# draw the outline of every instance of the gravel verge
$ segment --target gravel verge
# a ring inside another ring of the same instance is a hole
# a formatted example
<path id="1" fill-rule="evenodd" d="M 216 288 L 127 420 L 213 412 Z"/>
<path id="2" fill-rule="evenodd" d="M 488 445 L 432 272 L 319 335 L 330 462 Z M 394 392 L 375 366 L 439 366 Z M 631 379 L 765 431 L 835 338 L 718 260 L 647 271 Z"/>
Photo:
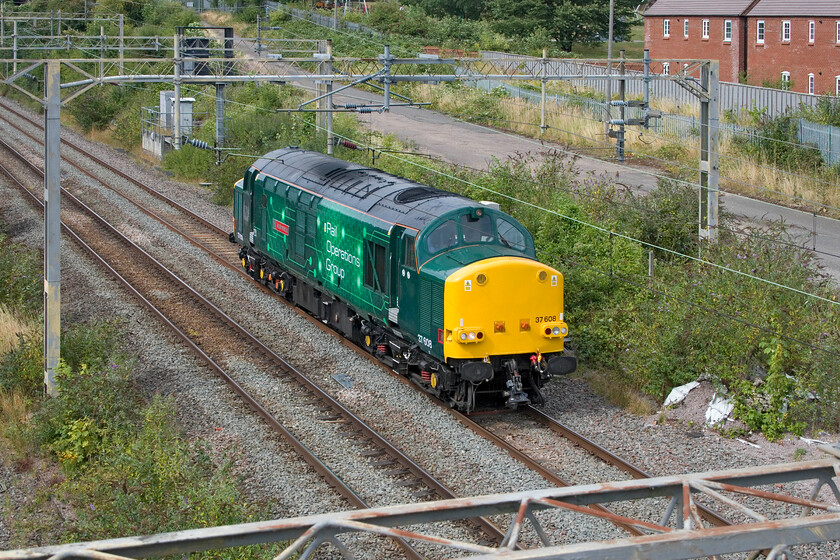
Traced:
<path id="1" fill-rule="evenodd" d="M 100 204 L 102 213 L 120 223 L 136 242 L 186 278 L 194 279 L 194 286 L 253 332 L 259 332 L 263 341 L 308 375 L 366 421 L 463 496 L 544 488 L 544 481 L 487 442 L 462 427 L 448 413 L 429 404 L 426 397 L 382 373 L 380 368 L 348 349 L 272 297 L 261 292 L 242 277 L 209 261 L 205 255 L 73 170 L 65 169 L 67 180 Z M 348 507 L 340 500 L 329 497 L 322 482 L 271 437 L 228 394 L 219 381 L 196 365 L 191 357 L 161 334 L 160 327 L 128 300 L 123 292 L 64 244 L 63 310 L 68 321 L 116 315 L 124 319 L 133 345 L 141 355 L 136 379 L 148 392 L 177 395 L 179 419 L 190 433 L 206 437 L 221 449 L 239 450 L 236 460 L 250 493 L 260 499 L 272 500 L 272 512 L 281 517 L 342 510 Z M 591 392 L 583 379 L 561 377 L 548 386 L 546 411 L 603 446 L 615 451 L 654 475 L 744 467 L 791 461 L 796 442 L 790 439 L 778 445 L 760 441 L 760 449 L 722 437 L 687 420 L 695 413 L 665 412 L 673 421 L 662 424 L 657 417 L 636 417 L 606 404 Z M 146 177 L 158 189 L 223 227 L 231 222 L 228 212 L 211 204 L 209 194 L 192 186 L 169 182 L 158 173 L 141 168 L 124 155 L 92 143 L 85 146 L 101 158 L 117 162 L 137 178 Z M 580 516 L 553 513 L 539 517 L 558 543 L 622 536 L 613 526 L 581 520 Z M 3 213 L 15 238 L 39 247 L 42 240 L 40 219 L 31 212 L 22 220 L 17 195 L 2 187 L 5 201 Z M 585 481 L 624 478 L 586 461 L 576 460 L 572 480 Z M 797 558 L 827 558 L 840 556 L 834 542 L 797 553 Z M 340 373 L 351 376 L 354 384 L 348 389 L 339 384 L 330 376 Z M 377 505 L 400 503 L 406 496 L 385 494 Z M 819 454 L 810 447 L 804 458 L 816 458 Z M 837 441 L 836 436 L 825 435 L 826 441 Z M 570 461 L 560 454 L 554 461 Z M 21 136 L 17 141 L 24 145 L 29 141 Z M 539 450 L 539 441 L 528 444 Z M 532 532 L 524 538 L 533 543 Z M 237 365 L 246 372 L 248 364 Z"/>

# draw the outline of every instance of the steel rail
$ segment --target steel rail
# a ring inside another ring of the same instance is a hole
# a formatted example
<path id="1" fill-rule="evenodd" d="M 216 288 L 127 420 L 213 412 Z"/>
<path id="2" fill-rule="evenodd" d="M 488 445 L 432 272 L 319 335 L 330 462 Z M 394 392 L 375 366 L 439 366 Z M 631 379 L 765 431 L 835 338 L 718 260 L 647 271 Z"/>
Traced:
<path id="1" fill-rule="evenodd" d="M 456 496 L 447 488 L 363 422 L 300 372 L 263 344 L 246 330 L 184 282 L 141 248 L 125 237 L 114 227 L 70 193 L 62 189 L 67 197 L 111 232 L 146 258 L 160 271 L 201 302 L 214 314 L 252 344 L 261 350 L 263 354 L 304 386 L 321 402 L 327 403 L 333 410 L 343 417 L 396 461 L 402 465 L 444 499 L 451 499 Z M 301 455 L 330 485 L 357 507 L 368 508 L 367 504 L 359 497 L 336 475 L 275 419 L 252 397 L 182 331 L 178 328 L 135 288 L 64 223 L 61 227 L 98 260 L 147 307 L 151 310 L 211 368 L 222 376 L 246 402 L 253 409 L 283 435 Z M 490 538 L 499 543 L 505 535 L 487 520 L 480 518 L 475 520 Z M 42 171 L 1 139 L 0 144 L 26 164 L 35 172 L 42 176 Z M 43 204 L 4 167 L 0 166 L 5 173 L 38 204 Z M 422 558 L 408 543 L 400 542 L 409 558 Z"/>
<path id="2" fill-rule="evenodd" d="M 62 160 L 69 164 L 82 173 L 133 204 L 143 213 L 162 224 L 174 234 L 182 236 L 193 245 L 205 252 L 218 263 L 241 273 L 241 268 L 231 264 L 230 256 L 235 254 L 232 250 L 227 258 L 223 251 L 219 251 L 209 246 L 201 239 L 202 233 L 189 233 L 158 213 L 148 208 L 142 203 L 133 197 L 116 189 L 107 182 L 79 164 L 62 157 Z M 109 165 L 73 143 L 62 139 L 62 143 L 72 148 L 96 163 L 119 175 L 140 188 L 166 203 L 173 205 L 175 210 L 185 215 L 200 227 L 204 227 L 210 230 L 203 234 L 213 241 L 218 241 L 226 246 L 230 245 L 228 241 L 217 236 L 226 233 L 222 229 L 150 187 Z M 0 115 L 1 119 L 37 144 L 43 145 L 43 141 L 8 120 L 5 115 Z M 41 128 L 39 124 L 12 109 L 8 110 L 36 127 Z M 0 107 L 7 107 L 0 101 Z"/>
<path id="3" fill-rule="evenodd" d="M 560 487 L 567 487 L 571 484 L 527 454 L 462 414 L 455 413 L 457 419 L 466 427 L 505 451 L 528 468 L 534 471 L 550 483 Z M 61 139 L 63 143 L 94 161 L 153 194 L 166 202 L 171 202 L 175 207 L 191 216 L 195 216 L 192 212 L 153 189 L 148 188 L 137 180 L 107 164 L 68 140 Z M 187 236 L 189 240 L 211 255 L 215 260 L 247 277 L 247 273 L 239 266 L 235 266 L 209 248 Z M 371 355 L 360 350 L 357 346 L 347 343 L 343 337 L 336 337 L 341 339 L 346 347 L 354 349 L 356 352 L 379 365 L 402 381 L 416 389 L 408 380 L 383 365 Z M 118 193 L 131 201 L 152 218 L 160 221 L 173 232 L 185 235 L 161 217 L 134 201 L 122 193 Z M 289 304 L 292 307 L 322 330 L 336 336 L 335 331 L 297 308 Z M 40 127 L 39 124 L 0 101 L 0 105 L 35 127 Z M 638 529 L 623 523 L 616 524 L 633 535 L 642 534 Z M 12 123 L 8 123 L 34 141 L 40 143 L 40 141 Z M 90 177 L 100 182 L 101 180 L 75 164 L 69 163 Z M 612 513 L 608 508 L 599 505 L 594 508 L 608 514 Z M 268 288 L 258 283 L 267 292 L 274 293 Z M 439 401 L 429 398 L 430 402 L 439 405 Z M 220 229 L 213 227 L 213 230 L 225 234 Z M 103 182 L 107 189 L 111 187 Z M 280 298 L 285 303 L 286 299 Z"/>
<path id="4" fill-rule="evenodd" d="M 293 447 L 300 457 L 316 471 L 330 486 L 357 508 L 369 509 L 369 505 L 307 447 L 289 431 L 266 409 L 240 385 L 217 363 L 198 346 L 189 336 L 176 326 L 172 320 L 163 313 L 89 245 L 71 228 L 62 221 L 61 227 L 63 231 L 92 257 L 97 261 L 124 287 L 133 295 L 192 351 L 208 367 L 222 378 L 245 402 L 248 406 Z M 63 194 L 123 241 L 134 248 L 166 274 L 179 283 L 181 288 L 192 292 L 197 295 L 189 286 L 170 272 L 159 262 L 121 234 L 105 220 L 62 187 Z M 43 203 L 4 166 L 0 163 L 0 170 L 14 182 L 18 188 L 30 196 L 32 200 L 43 208 Z M 396 539 L 408 558 L 419 560 L 424 559 L 410 544 L 401 539 Z M 12 152 L 38 174 L 42 174 L 41 170 L 12 148 L 5 141 L 0 140 L 2 147 Z M 213 311 L 220 312 L 211 303 L 207 302 Z"/>
<path id="5" fill-rule="evenodd" d="M 529 406 L 523 410 L 536 421 L 545 425 L 565 438 L 610 464 L 615 465 L 636 478 L 650 478 L 650 475 L 546 415 L 533 407 Z M 460 413 L 454 413 L 457 419 L 466 427 L 510 454 L 514 458 L 549 482 L 563 488 L 571 484 L 522 450 Z M 226 236 L 227 233 L 201 218 L 171 199 L 110 165 L 69 141 L 62 138 L 62 142 L 78 152 L 166 202 L 171 204 L 181 211 L 207 224 L 216 232 Z M 380 366 L 399 380 L 416 389 L 410 381 L 395 372 L 344 338 L 336 335 L 335 331 L 288 302 L 282 298 L 278 299 L 323 331 L 336 337 L 346 347 L 351 349 Z M 204 245 L 186 237 L 201 248 L 222 264 L 250 278 L 240 266 L 232 264 Z M 710 522 L 719 526 L 730 525 L 730 521 L 700 505 L 701 514 Z M 133 202 L 143 211 L 155 219 L 159 220 L 175 233 L 185 234 L 171 226 L 161 217 L 145 209 L 139 203 Z M 39 124 L 0 101 L 0 105 L 37 128 Z M 642 534 L 634 527 L 621 523 L 616 525 L 635 535 Z M 97 181 L 103 182 L 75 164 L 69 163 Z M 10 122 L 9 124 L 35 141 L 41 142 Z M 602 505 L 594 507 L 609 515 L 612 511 Z M 276 293 L 258 281 L 258 286 L 268 293 Z M 429 397 L 430 402 L 440 406 L 439 401 Z"/>
<path id="6" fill-rule="evenodd" d="M 605 462 L 618 468 L 637 479 L 653 478 L 654 477 L 626 460 L 611 452 L 536 408 L 530 405 L 523 408 L 523 412 L 536 422 L 542 424 L 571 442 L 601 459 Z M 733 525 L 731 521 L 698 503 L 701 516 L 709 522 L 716 526 L 726 526 Z"/>
<path id="7" fill-rule="evenodd" d="M 123 178 L 157 198 L 169 204 L 200 223 L 212 231 L 226 236 L 228 232 L 189 210 L 177 202 L 162 193 L 125 173 L 72 142 L 61 138 L 61 143 L 69 147 L 82 155 Z M 0 99 L 0 107 L 37 128 L 43 130 L 43 125 L 16 110 Z M 2 116 L 10 126 L 37 142 L 42 144 L 44 143 Z M 76 167 L 81 170 L 77 165 L 70 163 Z M 99 178 L 94 179 L 101 182 Z"/>

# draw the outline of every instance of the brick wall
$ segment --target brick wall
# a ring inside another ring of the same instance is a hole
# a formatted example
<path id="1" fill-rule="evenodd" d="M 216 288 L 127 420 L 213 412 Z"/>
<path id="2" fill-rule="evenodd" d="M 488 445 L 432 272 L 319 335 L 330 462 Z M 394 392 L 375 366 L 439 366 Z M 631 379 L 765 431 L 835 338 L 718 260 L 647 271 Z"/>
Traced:
<path id="1" fill-rule="evenodd" d="M 645 45 L 649 50 L 652 59 L 673 59 L 669 73 L 676 73 L 681 65 L 681 60 L 696 59 L 717 59 L 720 63 L 720 81 L 737 82 L 739 73 L 744 70 L 742 37 L 745 19 L 738 17 L 674 17 L 646 16 L 645 21 Z M 732 23 L 731 41 L 724 41 L 724 23 L 727 19 Z M 703 20 L 709 21 L 709 38 L 703 38 Z M 670 22 L 670 37 L 664 37 L 664 22 L 667 18 Z M 688 38 L 685 37 L 684 25 L 688 19 Z"/>
<path id="2" fill-rule="evenodd" d="M 840 73 L 840 45 L 837 41 L 837 18 L 806 18 L 748 17 L 747 22 L 747 47 L 748 66 L 747 71 L 750 85 L 762 85 L 763 81 L 774 82 L 780 80 L 783 71 L 789 72 L 792 84 L 790 90 L 808 94 L 809 79 L 808 74 L 814 74 L 814 94 L 836 94 L 836 78 Z M 765 37 L 763 45 L 757 42 L 757 24 L 759 20 L 764 21 Z M 790 21 L 790 41 L 782 41 L 782 21 Z M 814 21 L 815 32 L 814 42 L 809 42 L 809 21 Z"/>

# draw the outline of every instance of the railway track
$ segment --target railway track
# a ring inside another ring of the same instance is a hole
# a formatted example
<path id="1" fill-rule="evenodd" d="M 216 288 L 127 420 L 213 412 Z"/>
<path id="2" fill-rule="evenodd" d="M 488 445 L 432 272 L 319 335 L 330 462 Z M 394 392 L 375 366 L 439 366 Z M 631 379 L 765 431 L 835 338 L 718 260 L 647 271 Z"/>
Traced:
<path id="1" fill-rule="evenodd" d="M 170 229 L 186 236 L 193 244 L 209 254 L 216 260 L 241 274 L 246 274 L 231 255 L 226 232 L 194 214 L 176 202 L 123 173 L 70 142 L 62 139 L 63 143 L 78 153 L 130 181 L 172 207 L 173 211 L 164 216 L 145 210 L 147 214 L 165 224 Z M 529 408 L 524 412 L 536 421 L 541 423 L 603 460 L 620 468 L 637 478 L 645 478 L 649 476 L 620 458 L 577 434 L 533 408 Z M 569 483 L 533 458 L 526 452 L 481 426 L 469 418 L 459 415 L 458 420 L 467 427 L 504 450 L 553 485 L 565 486 Z M 606 508 L 600 508 L 598 514 L 633 534 L 641 533 Z M 729 524 L 726 520 L 707 510 L 704 514 L 711 523 L 722 525 Z M 332 330 L 295 308 L 297 313 L 306 317 L 324 331 L 335 334 Z M 40 125 L 1 102 L 0 106 L 6 108 L 34 126 Z M 343 339 L 341 343 L 367 358 L 373 360 L 371 356 Z M 12 125 L 36 142 L 40 141 L 13 124 Z M 82 172 L 102 183 L 102 178 L 96 177 L 89 172 Z M 177 217 L 180 212 L 189 218 Z M 391 372 L 395 376 L 407 383 L 405 379 Z M 188 227 L 182 227 L 184 223 L 193 224 Z M 271 289 L 259 284 L 267 292 Z M 500 533 L 492 538 L 500 539 Z"/>
<path id="2" fill-rule="evenodd" d="M 384 471 L 384 475 L 393 478 L 396 485 L 416 489 L 411 492 L 418 499 L 456 497 L 451 491 L 305 376 L 281 358 L 230 317 L 194 290 L 72 194 L 63 189 L 63 198 L 70 202 L 70 208 L 65 207 L 64 231 L 107 269 L 142 303 L 174 333 L 213 371 L 225 380 L 242 399 L 294 448 L 296 452 L 340 494 L 356 507 L 368 507 L 367 502 L 296 436 L 282 425 L 259 398 L 249 393 L 245 383 L 223 365 L 233 361 L 229 341 L 235 340 L 241 355 L 257 367 L 286 379 L 292 379 L 306 389 L 315 421 L 328 422 L 338 427 L 343 437 L 355 439 L 363 449 L 359 453 L 371 462 L 372 467 Z M 490 541 L 501 542 L 504 534 L 486 519 L 475 519 L 476 523 Z M 23 161 L 35 173 L 43 177 L 41 170 L 3 141 L 2 147 Z M 423 558 L 421 554 L 403 539 L 397 539 L 407 558 Z M 35 202 L 41 204 L 40 200 L 4 167 L 3 171 Z"/>

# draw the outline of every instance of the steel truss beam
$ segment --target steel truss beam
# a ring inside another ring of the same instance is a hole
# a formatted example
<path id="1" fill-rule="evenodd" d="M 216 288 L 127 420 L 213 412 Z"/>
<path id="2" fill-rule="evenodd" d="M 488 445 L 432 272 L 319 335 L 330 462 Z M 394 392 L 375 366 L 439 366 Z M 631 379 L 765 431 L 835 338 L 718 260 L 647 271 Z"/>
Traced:
<path id="1" fill-rule="evenodd" d="M 722 554 L 767 550 L 776 558 L 790 558 L 789 546 L 840 539 L 840 493 L 834 480 L 840 472 L 840 448 L 821 446 L 832 458 L 815 461 L 559 488 L 402 505 L 145 536 L 0 552 L 0 560 L 49 559 L 76 557 L 101 558 L 158 556 L 289 540 L 293 541 L 276 560 L 282 560 L 298 554 L 307 559 L 323 542 L 333 545 L 347 558 L 353 557 L 338 536 L 351 533 L 398 537 L 437 545 L 454 554 L 470 553 L 475 558 L 546 559 L 588 559 L 642 558 L 664 560 L 711 557 Z M 552 543 L 539 524 L 539 512 L 554 509 L 570 510 L 579 514 L 612 519 L 618 517 L 646 532 L 644 536 L 580 543 Z M 477 517 L 509 515 L 509 529 L 504 542 L 497 548 L 477 543 L 449 540 L 429 532 L 430 524 Z M 585 506 L 659 498 L 664 511 L 660 522 L 601 514 Z M 727 527 L 704 527 L 696 512 L 698 496 L 733 511 L 740 520 Z M 809 499 L 793 494 L 786 485 L 804 481 L 816 481 Z M 541 542 L 528 542 L 529 549 L 517 550 L 524 527 L 530 524 Z M 790 515 L 790 504 L 801 507 L 801 516 Z M 820 496 L 822 488 L 829 488 L 828 499 Z"/>

